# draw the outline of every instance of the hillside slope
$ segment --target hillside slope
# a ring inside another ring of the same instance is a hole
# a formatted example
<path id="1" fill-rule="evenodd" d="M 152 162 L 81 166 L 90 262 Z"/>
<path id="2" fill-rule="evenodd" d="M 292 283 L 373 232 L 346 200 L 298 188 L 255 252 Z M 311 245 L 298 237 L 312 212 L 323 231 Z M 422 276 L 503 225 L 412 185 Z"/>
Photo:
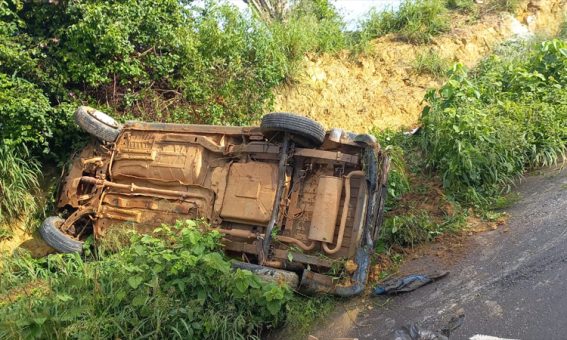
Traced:
<path id="1" fill-rule="evenodd" d="M 434 38 L 433 43 L 429 45 L 414 45 L 396 40 L 394 35 L 390 35 L 377 39 L 372 43 L 371 52 L 354 60 L 345 53 L 338 55 L 307 56 L 302 64 L 295 83 L 279 88 L 276 94 L 275 110 L 300 113 L 320 121 L 327 127 L 340 127 L 358 132 L 364 132 L 375 127 L 382 128 L 410 127 L 417 124 L 423 104 L 422 100 L 428 88 L 439 86 L 440 81 L 429 75 L 418 75 L 412 66 L 417 55 L 431 50 L 441 57 L 454 62 L 460 62 L 469 67 L 474 65 L 486 55 L 498 44 L 506 40 L 533 35 L 553 35 L 558 32 L 567 11 L 567 0 L 531 0 L 520 5 L 515 16 L 508 13 L 486 15 L 470 25 L 465 24 L 465 17 L 453 16 L 452 29 L 450 33 Z"/>

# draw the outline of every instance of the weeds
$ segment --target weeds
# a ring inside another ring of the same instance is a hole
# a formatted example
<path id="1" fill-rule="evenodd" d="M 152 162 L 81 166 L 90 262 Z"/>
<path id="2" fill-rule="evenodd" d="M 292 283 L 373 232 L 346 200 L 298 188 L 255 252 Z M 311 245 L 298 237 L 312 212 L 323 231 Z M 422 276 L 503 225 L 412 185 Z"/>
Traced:
<path id="1" fill-rule="evenodd" d="M 41 176 L 39 165 L 34 159 L 30 159 L 28 150 L 23 146 L 19 148 L 13 146 L 3 145 L 0 148 L 0 224 L 9 225 L 15 218 L 29 218 L 36 213 L 39 208 L 38 204 L 42 204 L 38 200 L 36 196 L 39 190 L 39 176 Z M 10 234 L 8 230 L 3 230 L 4 237 Z"/>
<path id="2" fill-rule="evenodd" d="M 287 287 L 264 283 L 250 272 L 238 270 L 234 271 L 220 249 L 220 234 L 213 232 L 202 233 L 196 223 L 188 220 L 173 227 L 164 226 L 158 230 L 161 238 L 132 234 L 130 245 L 113 254 L 104 255 L 96 261 L 88 261 L 77 255 L 59 254 L 36 260 L 24 255 L 1 258 L 3 270 L 0 274 L 0 338 L 141 338 L 198 338 L 239 339 L 259 336 L 261 329 L 273 327 L 283 321 L 285 306 L 291 295 Z"/>
<path id="3" fill-rule="evenodd" d="M 450 67 L 450 64 L 449 60 L 443 58 L 434 50 L 431 49 L 426 52 L 421 53 L 417 54 L 416 58 L 413 63 L 413 67 L 415 71 L 419 74 L 428 74 L 436 78 L 442 78 L 446 76 Z"/>
<path id="4" fill-rule="evenodd" d="M 312 325 L 317 321 L 323 321 L 334 309 L 336 300 L 330 296 L 304 297 L 306 296 L 295 295 L 286 306 L 287 316 L 285 323 L 285 327 L 282 332 L 281 336 L 278 338 L 287 339 L 304 339 L 307 337 Z"/>
<path id="5" fill-rule="evenodd" d="M 361 27 L 364 36 L 367 36 L 372 38 L 382 36 L 389 33 L 396 33 L 400 39 L 413 43 L 422 44 L 430 42 L 434 36 L 448 31 L 450 27 L 450 21 L 445 3 L 441 0 L 404 0 L 396 11 L 393 9 L 381 12 L 371 11 L 368 18 L 362 22 Z"/>
<path id="6" fill-rule="evenodd" d="M 520 0 L 492 0 L 494 1 L 489 1 L 483 10 L 484 13 L 497 12 L 505 11 L 514 14 L 516 11 L 518 7 L 521 2 Z"/>
<path id="7" fill-rule="evenodd" d="M 495 198 L 509 190 L 514 180 L 523 174 L 526 168 L 551 165 L 565 153 L 565 143 L 567 139 L 567 99 L 566 44 L 558 39 L 533 46 L 523 58 L 495 56 L 484 61 L 473 75 L 469 75 L 462 66 L 455 66 L 450 79 L 440 90 L 429 92 L 426 98 L 430 105 L 423 110 L 422 120 L 423 128 L 422 148 L 429 166 L 440 173 L 445 187 L 451 194 L 463 201 L 477 205 L 489 205 Z"/>
<path id="8" fill-rule="evenodd" d="M 439 207 L 419 206 L 409 209 L 395 209 L 385 219 L 381 234 L 381 238 L 385 245 L 390 246 L 412 247 L 418 244 L 428 242 L 441 235 L 447 232 L 455 232 L 462 229 L 466 224 L 466 213 L 456 205 L 451 212 L 442 212 L 438 211 Z M 444 204 L 452 204 L 447 202 Z"/>
<path id="9" fill-rule="evenodd" d="M 465 13 L 471 13 L 475 12 L 476 8 L 475 2 L 474 1 L 466 0 L 447 0 L 446 3 L 446 7 L 451 10 L 456 10 Z"/>

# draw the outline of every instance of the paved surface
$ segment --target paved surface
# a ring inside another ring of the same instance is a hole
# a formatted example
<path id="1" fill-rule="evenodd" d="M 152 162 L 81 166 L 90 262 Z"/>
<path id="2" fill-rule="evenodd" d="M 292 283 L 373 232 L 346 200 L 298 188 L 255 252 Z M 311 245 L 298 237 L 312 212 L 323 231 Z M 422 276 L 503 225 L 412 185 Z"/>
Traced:
<path id="1" fill-rule="evenodd" d="M 467 256 L 448 269 L 451 273 L 446 278 L 412 292 L 389 299 L 381 298 L 370 298 L 359 304 L 358 312 L 348 327 L 335 327 L 331 324 L 315 334 L 321 339 L 340 337 L 356 337 L 360 339 L 392 339 L 392 331 L 404 325 L 415 323 L 430 330 L 439 331 L 447 326 L 449 319 L 464 312 L 463 324 L 450 335 L 450 339 L 469 339 L 472 335 L 480 334 L 517 339 L 567 339 L 567 169 L 548 169 L 536 175 L 527 176 L 517 188 L 521 198 L 514 206 L 506 210 L 510 215 L 507 232 L 501 229 L 470 236 Z"/>

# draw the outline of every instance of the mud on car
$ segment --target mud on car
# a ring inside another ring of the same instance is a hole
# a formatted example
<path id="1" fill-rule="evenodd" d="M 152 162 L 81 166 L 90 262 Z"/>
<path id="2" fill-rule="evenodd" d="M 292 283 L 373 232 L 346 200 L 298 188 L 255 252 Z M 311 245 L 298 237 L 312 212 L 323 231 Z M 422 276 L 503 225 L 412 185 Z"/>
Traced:
<path id="1" fill-rule="evenodd" d="M 308 118 L 288 113 L 271 113 L 264 116 L 259 127 L 238 127 L 132 122 L 121 125 L 109 116 L 95 109 L 82 106 L 75 112 L 75 119 L 79 126 L 95 138 L 73 158 L 62 180 L 57 200 L 55 216 L 47 218 L 40 227 L 40 232 L 45 241 L 60 252 L 82 252 L 84 239 L 92 234 L 96 240 L 113 231 L 113 227 L 133 224 L 138 232 L 148 232 L 164 223 L 171 224 L 178 220 L 205 219 L 210 228 L 224 234 L 223 243 L 227 255 L 241 259 L 233 262 L 234 267 L 248 269 L 268 279 L 285 281 L 293 287 L 307 293 L 323 292 L 344 296 L 358 295 L 365 287 L 369 267 L 369 256 L 380 229 L 386 191 L 388 161 L 373 136 L 352 134 L 339 129 L 324 130 L 320 124 Z M 344 266 L 340 281 L 327 273 L 339 264 Z"/>

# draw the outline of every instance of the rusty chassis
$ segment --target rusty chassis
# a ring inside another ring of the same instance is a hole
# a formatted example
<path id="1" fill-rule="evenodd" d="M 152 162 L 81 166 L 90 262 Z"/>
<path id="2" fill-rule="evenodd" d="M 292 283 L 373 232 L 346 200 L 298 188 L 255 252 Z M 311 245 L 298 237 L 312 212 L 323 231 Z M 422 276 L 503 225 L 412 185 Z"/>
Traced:
<path id="1" fill-rule="evenodd" d="M 80 248 L 80 240 L 89 232 L 98 238 L 111 231 L 111 226 L 132 222 L 142 232 L 179 219 L 206 218 L 210 228 L 224 235 L 223 243 L 227 252 L 240 255 L 244 261 L 233 261 L 233 267 L 250 270 L 267 279 L 286 282 L 306 294 L 328 293 L 344 297 L 360 294 L 364 290 L 368 276 L 370 257 L 382 223 L 389 160 L 371 136 L 350 134 L 338 129 L 324 132 L 320 147 L 310 147 L 290 131 L 268 134 L 262 128 L 129 122 L 117 131 L 109 130 L 108 126 L 119 126 L 109 121 L 102 137 L 96 135 L 98 127 L 81 126 L 102 141 L 89 145 L 74 159 L 61 188 L 57 204 L 58 212 L 66 218 L 47 219 L 40 230 L 45 239 L 53 241 L 53 233 L 63 232 L 71 240 L 58 249 L 64 251 Z M 342 283 L 320 271 L 333 267 L 334 260 L 349 258 L 356 267 Z M 47 222 L 55 220 L 59 223 L 53 232 Z M 96 110 L 94 117 L 102 117 Z M 305 117 L 297 122 L 305 124 Z"/>

